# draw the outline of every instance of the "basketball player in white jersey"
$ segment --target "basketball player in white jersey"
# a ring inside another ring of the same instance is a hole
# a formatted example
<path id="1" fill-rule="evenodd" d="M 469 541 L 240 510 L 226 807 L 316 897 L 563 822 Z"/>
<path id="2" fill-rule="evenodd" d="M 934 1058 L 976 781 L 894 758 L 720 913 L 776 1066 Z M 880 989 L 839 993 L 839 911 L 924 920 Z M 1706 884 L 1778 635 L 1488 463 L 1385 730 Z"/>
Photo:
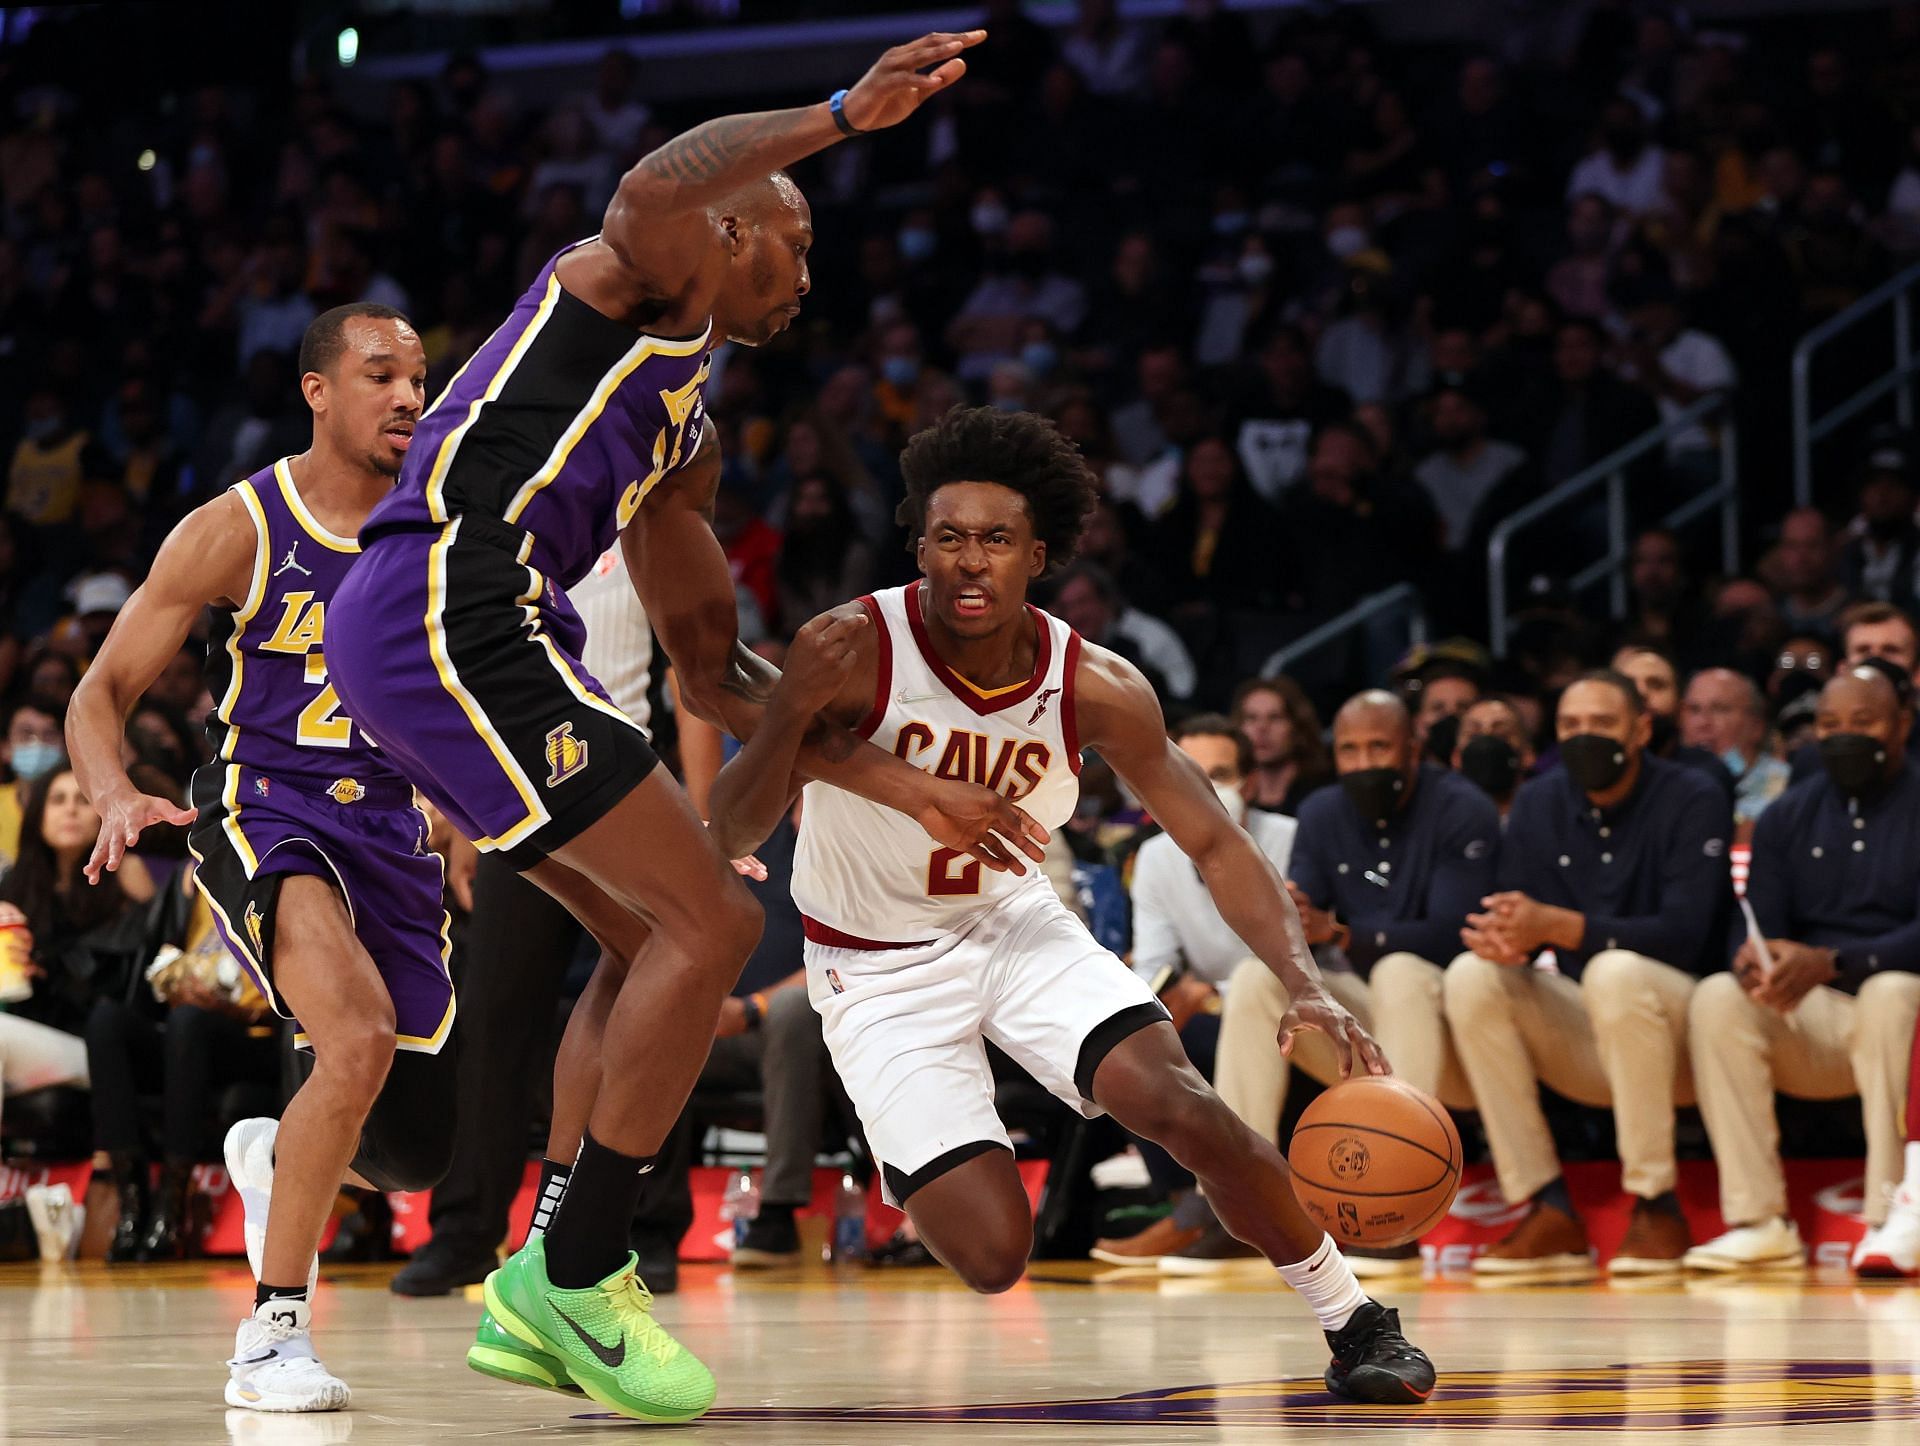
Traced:
<path id="1" fill-rule="evenodd" d="M 1403 1404 L 1426 1399 L 1436 1379 L 1430 1361 L 1401 1335 L 1397 1314 L 1366 1298 L 1331 1239 L 1301 1211 L 1281 1155 L 1228 1109 L 1188 1061 L 1166 1011 L 1141 980 L 1090 935 L 1038 874 L 994 874 L 935 842 L 907 818 L 818 783 L 807 785 L 792 889 L 805 918 L 808 986 L 836 1067 L 859 1112 L 891 1198 L 906 1210 L 926 1246 L 978 1291 L 1003 1292 L 1022 1276 L 1031 1246 L 1030 1210 L 995 1103 L 983 1041 L 991 1040 L 1066 1103 L 1090 1117 L 1102 1112 L 1165 1148 L 1197 1177 L 1227 1229 L 1262 1252 L 1312 1307 L 1333 1349 L 1327 1388 L 1360 1401 Z M 959 408 L 911 441 L 902 458 L 908 524 L 924 581 L 856 601 L 807 625 L 794 651 L 846 657 L 838 670 L 792 668 L 762 730 L 715 782 L 712 824 L 723 850 L 739 855 L 770 832 L 790 797 L 794 759 L 814 709 L 939 777 L 973 780 L 1003 792 L 1047 829 L 1065 825 L 1076 803 L 1081 749 L 1097 750 L 1194 862 L 1227 922 L 1277 974 L 1293 1002 L 1280 1041 L 1288 1053 L 1299 1029 L 1323 1030 L 1348 1070 L 1388 1071 L 1377 1045 L 1324 987 L 1279 873 L 1223 808 L 1206 776 L 1168 737 L 1155 693 L 1137 669 L 1026 602 L 1033 581 L 1072 556 L 1095 491 L 1078 451 L 1042 417 Z"/>

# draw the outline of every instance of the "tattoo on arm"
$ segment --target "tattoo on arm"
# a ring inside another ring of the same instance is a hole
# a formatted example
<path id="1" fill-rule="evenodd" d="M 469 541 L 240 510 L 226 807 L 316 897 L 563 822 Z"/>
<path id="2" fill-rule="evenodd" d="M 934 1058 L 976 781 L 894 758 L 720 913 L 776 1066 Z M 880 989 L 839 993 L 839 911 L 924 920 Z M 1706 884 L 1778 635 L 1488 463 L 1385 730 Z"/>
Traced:
<path id="1" fill-rule="evenodd" d="M 642 165 L 687 188 L 718 194 L 807 156 L 838 138 L 832 133 L 806 137 L 809 126 L 818 129 L 813 107 L 720 117 L 702 124 L 664 144 L 643 160 Z"/>

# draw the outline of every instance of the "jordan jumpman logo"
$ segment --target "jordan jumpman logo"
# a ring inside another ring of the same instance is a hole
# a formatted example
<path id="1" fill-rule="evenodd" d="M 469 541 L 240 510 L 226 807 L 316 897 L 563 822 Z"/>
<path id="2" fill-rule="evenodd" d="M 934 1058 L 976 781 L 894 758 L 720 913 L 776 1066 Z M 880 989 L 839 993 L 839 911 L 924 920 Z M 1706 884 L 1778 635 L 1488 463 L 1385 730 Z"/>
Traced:
<path id="1" fill-rule="evenodd" d="M 290 546 L 284 559 L 273 575 L 278 576 L 290 570 L 295 571 L 306 576 L 312 576 L 310 570 L 299 564 L 296 559 L 298 542 L 296 539 Z"/>

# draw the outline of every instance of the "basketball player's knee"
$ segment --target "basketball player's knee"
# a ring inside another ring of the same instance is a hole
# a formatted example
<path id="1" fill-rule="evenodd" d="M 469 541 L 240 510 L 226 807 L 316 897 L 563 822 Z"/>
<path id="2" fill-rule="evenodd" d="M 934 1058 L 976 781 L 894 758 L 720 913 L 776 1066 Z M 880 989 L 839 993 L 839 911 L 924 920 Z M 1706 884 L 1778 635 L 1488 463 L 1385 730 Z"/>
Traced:
<path id="1" fill-rule="evenodd" d="M 1163 1147 L 1189 1169 L 1196 1160 L 1203 1162 L 1230 1144 L 1243 1126 L 1198 1072 L 1187 1064 L 1152 1081 L 1147 1087 L 1132 1091 L 1116 1116 L 1128 1128 Z"/>
<path id="2" fill-rule="evenodd" d="M 971 1290 L 984 1294 L 999 1294 L 1011 1289 L 1024 1276 L 1032 1246 L 1031 1227 L 1027 1226 L 1024 1230 L 1008 1229 L 976 1236 L 949 1262 Z"/>
<path id="3" fill-rule="evenodd" d="M 371 1105 L 384 1086 L 394 1060 L 396 1043 L 394 1022 L 390 1005 L 383 1017 L 357 1018 L 342 1022 L 322 1039 L 314 1039 L 317 1072 L 325 1071 L 335 1089 Z"/>
<path id="4" fill-rule="evenodd" d="M 706 963 L 734 968 L 735 974 L 759 942 L 764 927 L 764 910 L 737 877 L 732 877 L 720 898 L 709 907 L 702 908 L 694 945 Z"/>

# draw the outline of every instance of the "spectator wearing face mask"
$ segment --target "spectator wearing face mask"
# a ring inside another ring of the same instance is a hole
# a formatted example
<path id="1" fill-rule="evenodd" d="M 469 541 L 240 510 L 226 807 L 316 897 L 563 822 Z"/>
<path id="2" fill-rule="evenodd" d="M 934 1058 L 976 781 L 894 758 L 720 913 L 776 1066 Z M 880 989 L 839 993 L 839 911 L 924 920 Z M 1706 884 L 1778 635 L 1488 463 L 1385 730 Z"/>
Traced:
<path id="1" fill-rule="evenodd" d="M 1752 680 L 1727 668 L 1709 668 L 1695 675 L 1689 683 L 1682 706 L 1682 743 L 1701 748 L 1719 758 L 1735 779 L 1735 824 L 1742 836 L 1750 833 L 1753 824 L 1788 785 L 1791 769 L 1772 752 L 1772 729 L 1765 699 Z"/>
<path id="2" fill-rule="evenodd" d="M 1196 868 L 1165 833 L 1145 841 L 1135 859 L 1131 884 L 1133 911 L 1132 966 L 1167 1006 L 1196 1067 L 1211 1079 L 1222 1021 L 1222 995 L 1258 961 L 1221 916 Z M 1286 874 L 1297 828 L 1293 819 L 1249 809 L 1242 789 L 1253 762 L 1249 742 L 1224 716 L 1207 714 L 1190 718 L 1172 730 L 1176 743 L 1208 776 L 1228 813 L 1248 832 L 1279 873 Z M 1181 1196 L 1173 1213 L 1133 1237 L 1097 1241 L 1093 1256 L 1110 1264 L 1152 1267 L 1172 1252 L 1190 1249 L 1208 1240 L 1221 1259 L 1237 1259 L 1247 1249 L 1221 1231 L 1198 1197 Z M 1152 1176 L 1164 1189 L 1191 1185 L 1191 1180 L 1157 1147 L 1142 1146 Z"/>
<path id="3" fill-rule="evenodd" d="M 1537 760 L 1519 711 L 1506 698 L 1494 697 L 1478 700 L 1461 715 L 1452 764 L 1454 770 L 1493 800 L 1504 826 L 1520 783 L 1530 776 Z"/>
<path id="4" fill-rule="evenodd" d="M 26 791 L 51 772 L 65 759 L 64 710 L 46 700 L 30 699 L 15 705 L 10 712 L 0 756 L 11 771 L 12 778 L 0 786 L 0 869 L 10 868 L 18 857 Z"/>
<path id="5" fill-rule="evenodd" d="M 1290 886 L 1309 944 L 1338 951 L 1338 967 L 1322 968 L 1330 990 L 1374 1032 L 1399 1076 L 1460 1109 L 1472 1105 L 1441 1012 L 1442 960 L 1452 952 L 1460 927 L 1492 886 L 1500 823 L 1492 803 L 1468 781 L 1420 759 L 1407 709 L 1395 695 L 1379 690 L 1357 694 L 1334 717 L 1333 742 L 1340 787 L 1322 789 L 1302 805 Z M 1289 1064 L 1275 1043 L 1289 997 L 1276 980 L 1257 978 L 1252 961 L 1236 969 L 1227 987 L 1215 1081 L 1223 1099 L 1256 1130 L 1273 1138 L 1284 1106 Z M 1324 1084 L 1338 1079 L 1337 1064 L 1322 1040 L 1302 1036 L 1291 1060 Z M 1353 1258 L 1356 1274 L 1379 1275 L 1419 1269 L 1417 1246 Z M 1217 1241 L 1192 1248 L 1225 1255 L 1229 1248 Z M 1176 1252 L 1163 1268 L 1180 1271 L 1182 1256 Z"/>
<path id="6" fill-rule="evenodd" d="M 1899 1118 L 1916 1018 L 1920 1013 L 1920 778 L 1906 756 L 1912 716 L 1883 674 L 1859 667 L 1825 685 L 1816 721 L 1823 770 L 1792 790 L 1762 818 L 1754 838 L 1747 892 L 1765 947 L 1742 935 L 1728 971 L 1704 980 L 1691 1003 L 1690 1044 L 1702 1111 L 1718 1165 L 1726 1233 L 1688 1252 L 1687 1267 L 1717 1273 L 1801 1267 L 1805 1248 L 1788 1213 L 1774 1108 L 1775 1090 L 1812 1099 L 1860 1096 L 1868 1141 L 1863 1211 L 1870 1228 L 1884 1223 L 1890 1189 L 1900 1177 L 1903 1136 Z"/>
<path id="7" fill-rule="evenodd" d="M 1708 773 L 1731 801 L 1734 795 L 1735 779 L 1715 753 L 1681 742 L 1679 674 L 1672 657 L 1657 647 L 1631 644 L 1616 651 L 1610 667 L 1633 681 L 1652 724 L 1647 752 L 1656 757 Z"/>
<path id="8" fill-rule="evenodd" d="M 1441 520 L 1443 546 L 1453 552 L 1478 551 L 1477 561 L 1484 564 L 1484 535 L 1490 524 L 1484 504 L 1528 462 L 1525 451 L 1513 444 L 1488 435 L 1488 410 L 1477 386 L 1466 379 L 1437 388 L 1430 401 L 1430 419 L 1435 448 L 1413 467 L 1413 477 L 1426 492 Z"/>
<path id="9" fill-rule="evenodd" d="M 1697 978 L 1718 966 L 1731 898 L 1728 855 L 1731 822 L 1725 796 L 1697 773 L 1646 755 L 1651 725 L 1631 680 L 1609 671 L 1586 674 L 1562 693 L 1556 720 L 1562 765 L 1521 788 L 1507 820 L 1496 887 L 1460 933 L 1466 948 L 1446 969 L 1445 1014 L 1481 1114 L 1504 1198 L 1529 1207 L 1507 1236 L 1473 1262 L 1476 1277 L 1586 1280 L 1593 1273 L 1586 1228 L 1574 1212 L 1539 1099 L 1539 1083 L 1576 1102 L 1613 1109 L 1625 1186 L 1635 1202 L 1625 1239 L 1608 1267 L 1615 1275 L 1673 1274 L 1690 1241 L 1675 1195 L 1674 1107 L 1693 1099 L 1686 1054 L 1687 1007 Z"/>

